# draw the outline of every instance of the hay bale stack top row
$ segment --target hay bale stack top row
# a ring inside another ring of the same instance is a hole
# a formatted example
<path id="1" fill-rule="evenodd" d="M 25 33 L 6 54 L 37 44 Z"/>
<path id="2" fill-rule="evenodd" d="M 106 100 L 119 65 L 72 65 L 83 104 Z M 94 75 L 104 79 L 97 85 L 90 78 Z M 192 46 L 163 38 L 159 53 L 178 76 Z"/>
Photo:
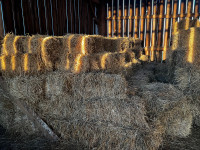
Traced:
<path id="1" fill-rule="evenodd" d="M 12 34 L 8 34 L 4 37 L 1 52 L 0 70 L 6 74 L 12 74 L 16 75 L 23 74 L 31 74 L 54 70 L 63 70 L 75 73 L 84 72 L 96 71 L 100 71 L 105 70 L 109 72 L 119 72 L 127 68 L 131 67 L 140 62 L 135 58 L 139 58 L 142 54 L 141 44 L 141 40 L 137 39 L 129 38 L 108 38 L 100 36 L 86 35 L 81 35 L 71 34 L 64 36 L 57 36 L 51 37 L 42 35 L 24 36 L 16 36 Z"/>

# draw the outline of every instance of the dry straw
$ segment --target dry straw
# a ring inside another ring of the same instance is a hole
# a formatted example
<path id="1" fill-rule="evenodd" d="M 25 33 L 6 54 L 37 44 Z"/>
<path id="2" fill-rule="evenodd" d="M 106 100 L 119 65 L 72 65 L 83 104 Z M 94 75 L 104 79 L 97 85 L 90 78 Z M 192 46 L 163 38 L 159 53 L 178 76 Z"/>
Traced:
<path id="1" fill-rule="evenodd" d="M 146 139 L 148 132 L 141 130 L 136 127 L 135 128 L 134 130 L 126 129 L 119 127 L 108 124 L 110 123 L 92 122 L 84 122 L 80 120 L 78 121 L 75 120 L 68 122 L 57 120 L 52 120 L 51 122 L 51 126 L 55 127 L 56 130 L 61 136 L 62 137 L 68 141 L 76 141 L 78 145 L 79 144 L 82 144 L 89 149 L 149 149 L 155 149 L 159 148 L 154 145 L 150 145 L 146 144 L 151 140 L 147 138 Z M 152 137 L 151 141 L 156 141 Z"/>
<path id="2" fill-rule="evenodd" d="M 189 135 L 191 131 L 193 115 L 192 114 L 190 104 L 187 99 L 182 93 L 182 92 L 177 89 L 171 85 L 167 84 L 159 83 L 151 83 L 153 84 L 148 84 L 144 86 L 143 85 L 142 91 L 140 94 L 143 99 L 144 99 L 146 110 L 147 108 L 147 117 L 148 115 L 150 120 L 153 124 L 157 124 L 160 123 L 161 127 L 162 125 L 165 130 L 166 135 L 174 136 L 185 137 Z"/>
<path id="3" fill-rule="evenodd" d="M 57 72 L 50 74 L 47 76 L 46 89 L 46 94 L 49 98 L 52 95 L 57 95 L 64 94 L 72 96 L 77 99 L 90 99 L 96 97 L 103 97 L 118 98 L 123 99 L 121 98 L 126 98 L 126 88 L 127 84 L 125 79 L 123 76 L 119 75 L 112 74 L 98 73 L 91 73 L 77 74 L 62 72 Z"/>
<path id="4" fill-rule="evenodd" d="M 192 20 L 189 18 L 185 18 L 187 19 L 182 20 L 179 22 L 177 22 L 175 23 L 173 32 L 175 33 L 183 30 L 187 30 L 192 27 L 200 27 L 200 21 L 197 19 Z"/>

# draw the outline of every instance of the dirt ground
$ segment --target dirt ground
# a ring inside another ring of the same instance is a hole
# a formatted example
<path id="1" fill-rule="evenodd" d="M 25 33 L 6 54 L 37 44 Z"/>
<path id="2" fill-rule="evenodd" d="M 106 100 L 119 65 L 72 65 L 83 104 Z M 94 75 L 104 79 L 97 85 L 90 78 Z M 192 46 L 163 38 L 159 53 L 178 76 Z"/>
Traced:
<path id="1" fill-rule="evenodd" d="M 1 125 L 0 128 L 0 150 L 15 150 L 22 149 L 26 150 L 45 149 L 66 149 L 70 150 L 81 149 L 85 149 L 81 146 L 77 146 L 76 144 L 74 144 L 63 142 L 51 142 L 43 137 L 37 137 L 23 138 L 19 136 L 15 135 L 16 136 L 9 135 L 6 131 Z M 200 127 L 195 127 L 192 129 L 192 133 L 189 137 L 185 138 L 180 138 L 174 139 L 170 138 L 166 141 L 164 143 L 160 148 L 159 150 L 199 150 L 200 148 Z"/>

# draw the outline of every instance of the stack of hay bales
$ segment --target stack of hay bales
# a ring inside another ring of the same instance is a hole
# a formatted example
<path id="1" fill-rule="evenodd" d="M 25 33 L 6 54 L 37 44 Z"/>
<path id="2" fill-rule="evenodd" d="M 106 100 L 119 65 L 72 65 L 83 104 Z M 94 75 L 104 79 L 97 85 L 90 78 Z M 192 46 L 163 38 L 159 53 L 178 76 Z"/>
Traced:
<path id="1" fill-rule="evenodd" d="M 79 144 L 82 144 L 89 148 L 124 149 L 122 148 L 133 149 L 157 149 L 162 141 L 162 137 L 158 135 L 157 129 L 153 130 L 151 128 L 146 121 L 146 112 L 143 104 L 140 98 L 136 96 L 129 98 L 127 95 L 127 83 L 125 79 L 122 75 L 101 73 L 89 73 L 77 74 L 55 71 L 54 72 L 39 76 L 29 76 L 10 78 L 6 80 L 10 94 L 15 97 L 24 101 L 46 122 L 51 126 L 55 133 L 65 140 L 73 142 L 75 141 Z M 17 117 L 26 119 L 24 115 L 14 113 L 14 115 L 10 121 L 11 126 L 13 129 L 17 128 L 19 132 L 23 132 L 25 135 L 24 125 L 16 122 L 15 126 L 12 125 Z M 27 128 L 32 126 L 29 123 L 23 122 Z M 8 120 L 5 117 L 4 120 Z"/>
<path id="2" fill-rule="evenodd" d="M 25 36 L 16 36 L 13 34 L 7 34 L 3 40 L 2 50 L 0 58 L 0 70 L 7 76 L 13 76 L 23 74 L 39 74 L 50 71 L 55 70 L 62 70 L 74 73 L 81 73 L 94 71 L 97 72 L 120 73 L 122 72 L 128 75 L 134 66 L 135 67 L 140 63 L 139 59 L 142 54 L 141 44 L 141 40 L 137 39 L 129 38 L 106 38 L 101 36 L 85 35 L 70 34 L 65 36 L 45 36 L 41 35 Z"/>
<path id="3" fill-rule="evenodd" d="M 4 39 L 1 57 L 1 71 L 7 84 L 9 94 L 16 99 L 19 99 L 25 103 L 42 119 L 47 123 L 60 138 L 77 143 L 91 149 L 95 148 L 100 149 L 157 149 L 162 141 L 162 137 L 158 133 L 156 129 L 151 129 L 146 121 L 146 112 L 143 104 L 139 97 L 136 96 L 131 98 L 127 96 L 127 83 L 125 77 L 122 75 L 123 69 L 132 68 L 135 64 L 140 62 L 136 57 L 133 50 L 140 46 L 138 39 L 134 46 L 134 39 L 124 38 L 104 38 L 100 36 L 70 35 L 62 37 L 49 37 L 38 35 L 30 37 L 19 37 L 8 33 Z M 26 114 L 19 113 L 19 108 L 11 103 L 8 105 L 8 101 L 2 101 L 2 109 L 4 117 L 1 115 L 0 119 L 6 124 L 5 128 L 15 130 L 23 135 L 36 133 L 39 130 L 28 120 Z M 7 57 L 14 57 L 13 59 L 7 61 Z M 12 68 L 19 67 L 19 72 Z M 36 58 L 31 61 L 30 56 Z M 136 55 L 140 58 L 140 53 Z M 37 67 L 30 66 L 35 64 Z M 8 39 L 12 37 L 12 41 Z"/>
<path id="4" fill-rule="evenodd" d="M 175 29 L 177 32 L 174 33 L 173 37 L 172 46 L 170 50 L 169 57 L 169 64 L 168 68 L 170 75 L 171 79 L 176 86 L 181 90 L 183 91 L 183 93 L 192 99 L 191 103 L 193 107 L 192 109 L 195 117 L 200 115 L 200 92 L 199 88 L 200 84 L 200 77 L 199 79 L 200 71 L 200 63 L 199 59 L 200 51 L 199 49 L 200 45 L 200 27 L 199 29 L 200 22 L 197 20 L 190 21 L 186 20 L 187 21 L 180 23 L 182 24 L 177 24 L 179 28 Z M 184 30 L 183 26 L 187 26 L 191 27 L 191 28 Z M 199 122 L 197 121 L 199 117 L 198 116 L 195 122 Z"/>

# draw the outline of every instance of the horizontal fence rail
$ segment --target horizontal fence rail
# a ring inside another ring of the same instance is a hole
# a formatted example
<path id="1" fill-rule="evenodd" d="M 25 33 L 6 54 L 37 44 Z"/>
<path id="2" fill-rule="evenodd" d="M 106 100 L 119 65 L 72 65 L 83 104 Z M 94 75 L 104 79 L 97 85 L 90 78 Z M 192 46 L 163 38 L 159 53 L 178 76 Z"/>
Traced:
<path id="1" fill-rule="evenodd" d="M 176 21 L 179 21 L 183 19 L 188 18 L 192 19 L 197 18 L 200 20 L 199 13 L 200 15 L 200 2 L 197 0 L 111 0 L 107 2 L 107 19 L 106 17 L 107 25 L 107 36 L 111 37 L 115 36 L 120 37 L 132 37 L 139 38 L 143 41 L 143 45 L 146 55 L 149 55 L 151 61 L 162 61 L 166 59 L 166 52 L 167 48 L 171 45 L 171 39 L 173 31 L 173 27 Z"/>

